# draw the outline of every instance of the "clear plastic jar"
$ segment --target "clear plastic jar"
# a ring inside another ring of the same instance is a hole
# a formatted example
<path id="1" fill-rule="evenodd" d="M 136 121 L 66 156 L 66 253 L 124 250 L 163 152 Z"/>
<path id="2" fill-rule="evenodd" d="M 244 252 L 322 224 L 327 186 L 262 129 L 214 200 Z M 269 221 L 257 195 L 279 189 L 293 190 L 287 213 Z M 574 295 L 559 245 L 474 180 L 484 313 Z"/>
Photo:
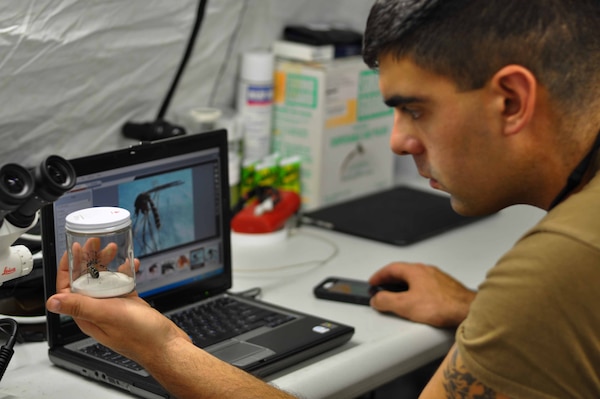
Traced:
<path id="1" fill-rule="evenodd" d="M 67 215 L 65 223 L 71 291 L 98 298 L 104 298 L 124 295 L 134 290 L 135 286 L 135 271 L 130 213 L 126 209 L 114 207 L 92 207 L 73 212 Z"/>

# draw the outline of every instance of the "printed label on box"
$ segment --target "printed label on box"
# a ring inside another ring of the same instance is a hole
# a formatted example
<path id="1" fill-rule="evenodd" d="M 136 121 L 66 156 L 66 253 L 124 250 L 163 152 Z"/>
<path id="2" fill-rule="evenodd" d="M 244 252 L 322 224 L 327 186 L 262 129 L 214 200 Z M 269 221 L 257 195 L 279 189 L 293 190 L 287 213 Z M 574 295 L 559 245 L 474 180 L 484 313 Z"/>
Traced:
<path id="1" fill-rule="evenodd" d="M 367 69 L 358 56 L 355 60 L 334 61 L 330 64 L 279 62 L 276 73 L 273 148 L 284 156 L 297 155 L 301 157 L 302 203 L 305 210 L 334 203 L 373 191 L 390 187 L 393 181 L 393 155 L 389 147 L 389 135 L 393 121 L 393 110 L 385 105 L 379 90 L 377 72 Z"/>

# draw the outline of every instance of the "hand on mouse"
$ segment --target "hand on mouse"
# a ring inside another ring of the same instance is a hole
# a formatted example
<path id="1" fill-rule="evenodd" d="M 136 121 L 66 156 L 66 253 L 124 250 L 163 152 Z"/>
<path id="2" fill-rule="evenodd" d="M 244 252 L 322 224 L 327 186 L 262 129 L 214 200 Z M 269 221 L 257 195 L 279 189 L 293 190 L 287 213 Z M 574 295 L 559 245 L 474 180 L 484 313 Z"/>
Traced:
<path id="1" fill-rule="evenodd" d="M 399 282 L 391 283 L 387 284 L 371 285 L 369 289 L 369 292 L 371 296 L 375 295 L 378 292 L 382 291 L 401 292 L 406 291 L 410 288 L 406 282 L 402 281 L 403 282 Z"/>
<path id="2" fill-rule="evenodd" d="M 402 292 L 396 292 L 385 290 L 381 290 L 371 297 L 370 305 L 375 309 L 382 312 L 391 312 L 401 317 L 414 321 L 438 327 L 456 327 L 465 319 L 471 303 L 477 293 L 468 289 L 455 279 L 434 266 L 417 263 L 394 262 L 387 265 L 378 271 L 369 279 L 369 283 L 374 286 L 403 282 L 407 284 L 409 289 Z"/>

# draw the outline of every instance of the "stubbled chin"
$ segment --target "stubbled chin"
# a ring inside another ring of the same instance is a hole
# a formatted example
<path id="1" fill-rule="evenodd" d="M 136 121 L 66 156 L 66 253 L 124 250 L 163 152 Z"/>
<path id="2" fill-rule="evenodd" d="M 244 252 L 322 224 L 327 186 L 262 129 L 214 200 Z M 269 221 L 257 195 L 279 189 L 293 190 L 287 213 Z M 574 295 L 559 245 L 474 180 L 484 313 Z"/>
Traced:
<path id="1" fill-rule="evenodd" d="M 450 196 L 451 206 L 456 213 L 463 216 L 468 217 L 477 217 L 489 215 L 495 212 L 495 210 L 483 206 L 484 204 L 475 203 L 468 201 L 467 202 L 459 200 L 456 196 Z"/>

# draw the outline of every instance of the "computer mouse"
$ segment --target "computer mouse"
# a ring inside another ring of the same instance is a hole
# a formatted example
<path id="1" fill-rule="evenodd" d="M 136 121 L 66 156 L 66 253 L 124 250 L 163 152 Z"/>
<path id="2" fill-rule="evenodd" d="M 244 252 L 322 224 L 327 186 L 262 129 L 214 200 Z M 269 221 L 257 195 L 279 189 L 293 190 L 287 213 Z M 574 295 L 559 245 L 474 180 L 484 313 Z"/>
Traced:
<path id="1" fill-rule="evenodd" d="M 398 282 L 396 283 L 392 283 L 382 284 L 374 286 L 371 286 L 369 290 L 371 295 L 373 295 L 378 292 L 381 291 L 402 292 L 408 290 L 409 288 L 408 284 L 405 282 Z"/>

